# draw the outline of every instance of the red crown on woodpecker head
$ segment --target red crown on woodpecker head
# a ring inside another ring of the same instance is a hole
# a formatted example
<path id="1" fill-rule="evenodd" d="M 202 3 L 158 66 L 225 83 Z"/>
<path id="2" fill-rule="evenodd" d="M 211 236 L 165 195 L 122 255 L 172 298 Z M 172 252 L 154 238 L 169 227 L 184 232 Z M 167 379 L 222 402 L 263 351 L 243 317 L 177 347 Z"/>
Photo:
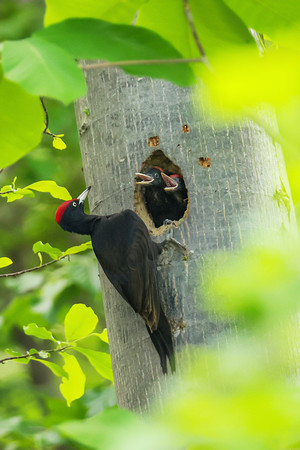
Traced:
<path id="1" fill-rule="evenodd" d="M 153 168 L 160 170 L 162 173 L 163 171 L 163 169 L 161 167 L 157 166 L 153 166 Z"/>
<path id="2" fill-rule="evenodd" d="M 66 201 L 59 206 L 56 212 L 55 217 L 57 223 L 59 224 L 65 211 L 70 203 L 77 200 L 78 199 L 71 199 L 73 200 Z"/>

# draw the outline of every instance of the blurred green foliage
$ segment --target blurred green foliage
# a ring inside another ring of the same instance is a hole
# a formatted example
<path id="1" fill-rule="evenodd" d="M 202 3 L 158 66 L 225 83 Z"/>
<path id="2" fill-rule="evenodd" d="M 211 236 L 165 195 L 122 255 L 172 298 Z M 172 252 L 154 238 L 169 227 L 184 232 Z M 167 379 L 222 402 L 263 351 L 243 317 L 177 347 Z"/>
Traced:
<path id="1" fill-rule="evenodd" d="M 213 255 L 211 265 L 219 270 L 207 277 L 208 310 L 228 324 L 221 338 L 211 342 L 208 348 L 196 349 L 190 356 L 180 380 L 175 377 L 169 382 L 172 393 L 166 394 L 163 412 L 158 406 L 142 420 L 130 413 L 116 408 L 115 392 L 109 381 L 102 378 L 96 354 L 108 348 L 97 336 L 88 337 L 88 347 L 79 347 L 76 355 L 86 377 L 86 394 L 72 403 L 66 376 L 63 391 L 72 407 L 68 407 L 59 392 L 59 379 L 38 361 L 22 364 L 10 362 L 0 367 L 0 447 L 6 449 L 61 449 L 92 448 L 104 450 L 154 449 L 266 450 L 300 448 L 300 412 L 299 389 L 295 381 L 299 367 L 299 325 L 296 313 L 299 309 L 299 248 L 294 242 L 292 251 L 283 239 L 283 246 L 256 247 L 255 243 L 239 255 Z M 299 209 L 300 202 L 299 115 L 299 3 L 288 0 L 273 3 L 265 2 L 226 0 L 203 1 L 189 0 L 197 31 L 214 67 L 213 76 L 204 65 L 193 66 L 193 71 L 207 82 L 218 109 L 230 119 L 248 114 L 283 144 L 294 200 Z M 13 278 L 1 279 L 2 302 L 0 308 L 0 359 L 7 356 L 2 350 L 8 347 L 22 354 L 31 349 L 46 350 L 43 344 L 34 333 L 48 334 L 31 325 L 24 335 L 23 326 L 33 323 L 51 330 L 56 339 L 65 340 L 63 320 L 74 303 L 84 303 L 91 307 L 99 318 L 98 333 L 105 327 L 104 315 L 96 264 L 92 251 L 62 259 L 45 269 Z M 47 0 L 46 25 L 72 17 L 92 17 L 117 23 L 131 23 L 136 10 L 141 9 L 136 23 L 158 33 L 158 43 L 163 38 L 185 57 L 200 57 L 184 13 L 181 0 L 130 0 L 126 2 L 90 0 L 82 2 Z M 60 201 L 42 192 L 37 192 L 34 198 L 26 195 L 21 200 L 9 204 L 1 197 L 2 206 L 0 254 L 12 259 L 13 264 L 2 271 L 16 271 L 41 264 L 38 255 L 46 249 L 42 244 L 36 245 L 37 255 L 32 251 L 33 244 L 40 241 L 51 244 L 54 250 L 81 245 L 86 239 L 74 234 L 66 234 L 56 224 L 54 215 Z M 58 136 L 64 135 L 67 148 L 61 151 L 53 147 L 53 136 L 44 135 L 40 144 L 17 163 L 1 172 L 1 186 L 10 186 L 17 175 L 19 186 L 28 186 L 42 180 L 52 180 L 60 186 L 66 186 L 73 197 L 85 188 L 73 108 L 53 100 L 45 99 L 51 133 Z M 0 4 L 0 41 L 28 38 L 43 27 L 44 2 L 35 0 L 3 0 Z M 2 137 L 10 138 L 12 128 L 19 139 L 18 151 L 30 151 L 30 143 L 21 150 L 25 140 L 33 138 L 23 117 L 9 115 L 10 128 L 6 126 L 6 115 L 15 108 L 5 109 L 2 104 Z M 279 131 L 260 121 L 255 107 L 264 104 L 276 109 Z M 291 197 L 283 185 L 273 194 L 276 201 L 291 212 Z M 257 53 L 247 27 L 253 27 L 262 46 L 263 58 Z M 36 137 L 42 127 L 40 105 L 35 98 L 37 131 L 32 141 L 36 143 Z M 27 81 L 31 90 L 36 88 L 34 70 Z M 65 357 L 64 370 L 75 364 L 70 355 Z M 76 97 L 70 82 L 69 91 L 62 95 L 68 99 Z M 14 100 L 27 99 L 28 94 L 13 95 Z M 114 49 L 111 45 L 106 56 L 113 60 Z M 21 52 L 14 64 L 19 64 L 22 55 L 28 63 L 27 55 Z M 62 365 L 60 355 L 53 355 L 53 362 Z M 65 81 L 68 67 L 59 66 Z M 20 50 L 17 42 L 5 47 Z M 48 89 L 47 76 L 39 83 Z M 179 72 L 178 65 L 163 68 Z M 45 262 L 53 251 L 48 245 Z M 48 60 L 48 67 L 55 72 L 57 68 Z M 122 55 L 122 41 L 116 49 Z M 15 71 L 13 64 L 5 74 Z M 85 45 L 83 36 L 77 45 Z M 95 42 L 89 38 L 92 50 Z M 74 317 L 66 329 L 75 323 Z"/>

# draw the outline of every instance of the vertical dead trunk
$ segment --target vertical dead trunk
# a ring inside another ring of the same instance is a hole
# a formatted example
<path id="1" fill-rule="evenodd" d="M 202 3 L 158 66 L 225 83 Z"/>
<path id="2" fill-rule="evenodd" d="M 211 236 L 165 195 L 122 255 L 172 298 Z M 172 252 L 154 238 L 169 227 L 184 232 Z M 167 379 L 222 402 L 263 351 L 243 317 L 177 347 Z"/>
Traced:
<path id="1" fill-rule="evenodd" d="M 119 69 L 92 69 L 85 72 L 88 88 L 88 95 L 77 102 L 76 111 L 86 184 L 92 186 L 89 202 L 91 212 L 95 214 L 110 214 L 128 208 L 137 210 L 145 219 L 139 193 L 135 192 L 134 175 L 155 149 L 161 150 L 165 156 L 181 169 L 189 192 L 189 204 L 187 217 L 179 223 L 173 236 L 187 247 L 187 253 L 171 243 L 163 254 L 159 269 L 159 282 L 163 303 L 174 332 L 174 339 L 177 348 L 184 351 L 188 344 L 205 344 L 211 336 L 217 337 L 222 329 L 222 323 L 211 319 L 201 306 L 197 285 L 202 282 L 202 269 L 206 264 L 207 255 L 217 251 L 232 250 L 243 245 L 250 235 L 262 229 L 270 233 L 294 227 L 294 213 L 292 204 L 290 210 L 276 201 L 274 194 L 283 187 L 290 193 L 281 150 L 264 132 L 261 128 L 249 121 L 221 129 L 214 126 L 210 111 L 194 96 L 192 89 L 179 87 L 164 81 L 129 76 Z M 158 399 L 167 378 L 162 376 L 158 356 L 151 342 L 142 319 L 122 300 L 100 269 L 100 273 L 118 403 L 123 407 L 138 411 L 148 409 L 152 400 Z M 148 146 L 148 138 L 159 136 L 159 145 L 154 148 Z M 164 158 L 161 153 L 156 152 L 148 164 Z M 153 226 L 145 220 L 155 236 L 160 233 Z M 85 114 L 86 107 L 90 110 L 90 115 Z M 164 235 L 154 237 L 162 241 Z"/>

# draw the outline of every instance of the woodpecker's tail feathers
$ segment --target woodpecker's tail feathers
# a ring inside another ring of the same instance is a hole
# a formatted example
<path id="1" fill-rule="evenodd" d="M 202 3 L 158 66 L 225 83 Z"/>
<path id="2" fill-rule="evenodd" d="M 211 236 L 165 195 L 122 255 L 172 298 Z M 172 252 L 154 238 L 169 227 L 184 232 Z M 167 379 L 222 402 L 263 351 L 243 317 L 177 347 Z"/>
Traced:
<path id="1" fill-rule="evenodd" d="M 167 357 L 169 361 L 172 373 L 175 372 L 175 362 L 174 349 L 171 330 L 168 320 L 164 313 L 162 308 L 160 312 L 160 317 L 157 329 L 153 332 L 147 327 L 150 337 L 159 355 L 162 369 L 163 373 L 167 375 Z"/>

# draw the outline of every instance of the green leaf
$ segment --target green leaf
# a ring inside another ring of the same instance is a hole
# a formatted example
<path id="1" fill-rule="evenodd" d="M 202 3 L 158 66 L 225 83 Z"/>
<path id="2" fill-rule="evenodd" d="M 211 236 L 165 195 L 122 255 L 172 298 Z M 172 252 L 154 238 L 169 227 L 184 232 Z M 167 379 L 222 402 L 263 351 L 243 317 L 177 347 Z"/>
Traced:
<path id="1" fill-rule="evenodd" d="M 55 181 L 49 180 L 45 180 L 37 182 L 31 184 L 26 187 L 26 189 L 30 189 L 35 190 L 41 192 L 45 192 L 50 193 L 52 197 L 63 200 L 68 200 L 72 199 L 72 198 L 67 189 L 64 187 L 59 186 Z"/>
<path id="2" fill-rule="evenodd" d="M 171 44 L 156 33 L 141 27 L 125 25 L 117 25 L 100 20 L 89 18 L 91 19 L 70 19 L 41 30 L 40 30 L 33 35 L 48 41 L 56 45 L 61 45 L 76 58 L 83 59 L 99 59 L 111 61 L 120 61 L 129 60 L 182 58 L 182 56 Z M 196 81 L 192 70 L 188 64 L 178 64 L 174 65 L 166 64 L 160 64 L 156 65 L 132 66 L 123 67 L 125 71 L 135 75 L 150 76 L 158 78 L 163 78 L 183 86 L 191 85 Z"/>
<path id="3" fill-rule="evenodd" d="M 108 344 L 109 344 L 108 336 L 106 327 L 102 332 L 103 333 L 92 333 L 98 337 L 104 342 Z"/>
<path id="4" fill-rule="evenodd" d="M 57 427 L 64 435 L 84 446 L 88 446 L 94 449 L 100 450 L 107 449 L 111 450 L 122 449 L 122 436 L 126 437 L 132 431 L 133 433 L 140 429 L 141 421 L 138 416 L 124 409 L 114 409 L 110 408 L 101 413 L 87 419 L 70 421 L 59 424 Z M 133 450 L 143 449 L 143 444 L 141 440 L 141 446 L 125 446 Z M 146 450 L 157 448 L 161 449 L 164 447 L 150 446 Z M 177 448 L 167 446 L 164 449 Z M 143 428 L 144 436 L 147 432 Z M 149 426 L 147 423 L 148 431 L 149 433 Z"/>
<path id="5" fill-rule="evenodd" d="M 94 0 L 86 0 L 83 2 L 74 2 L 74 0 L 64 0 L 62 3 L 61 0 L 46 0 L 46 12 L 44 22 L 46 26 L 62 21 L 69 18 L 80 17 L 91 17 L 105 20 L 116 23 L 126 23 L 130 24 L 133 21 L 135 14 L 141 5 L 148 0 L 127 0 L 125 3 L 124 0 L 108 0 L 104 1 Z"/>
<path id="6" fill-rule="evenodd" d="M 255 47 L 254 39 L 252 37 L 247 27 L 242 21 L 228 6 L 224 4 L 222 0 L 201 0 L 201 3 L 197 0 L 189 0 L 192 15 L 197 34 L 208 57 L 216 53 L 220 53 L 225 50 L 229 51 L 232 46 L 241 46 L 248 44 Z"/>
<path id="7" fill-rule="evenodd" d="M 0 81 L 0 128 L 1 142 L 0 167 L 3 168 L 14 163 L 21 158 L 39 144 L 42 136 L 42 132 L 44 128 L 44 113 L 39 98 L 27 93 L 19 86 L 3 78 Z"/>
<path id="8" fill-rule="evenodd" d="M 75 347 L 74 350 L 78 351 L 86 356 L 91 364 L 100 375 L 114 383 L 114 381 L 110 355 L 106 353 L 85 348 Z"/>
<path id="9" fill-rule="evenodd" d="M 86 90 L 84 75 L 77 65 L 72 56 L 60 46 L 44 40 L 34 37 L 18 41 L 8 41 L 3 43 L 3 69 L 6 77 L 11 80 L 17 83 L 28 92 L 35 95 L 51 97 L 61 101 L 67 104 L 79 97 L 84 95 Z"/>
<path id="10" fill-rule="evenodd" d="M 98 318 L 93 311 L 92 308 L 88 307 L 84 304 L 74 304 L 70 309 L 66 315 L 64 320 L 66 341 L 69 341 L 82 338 L 87 336 L 93 332 L 98 322 Z"/>
<path id="11" fill-rule="evenodd" d="M 12 350 L 14 349 L 7 348 L 6 347 L 5 352 L 8 354 L 12 356 L 22 356 L 22 353 Z"/>
<path id="12" fill-rule="evenodd" d="M 74 254 L 88 250 L 92 249 L 92 245 L 91 241 L 89 241 L 87 242 L 82 244 L 78 246 L 74 246 L 67 249 L 63 254 L 64 255 L 69 255 Z"/>
<path id="13" fill-rule="evenodd" d="M 143 5 L 140 9 L 137 20 L 137 25 L 144 27 L 157 33 L 172 44 L 185 58 L 199 58 L 199 51 L 191 32 L 184 11 L 182 0 L 150 0 Z M 167 22 L 173 25 L 171 26 L 165 26 Z M 160 14 L 156 14 L 158 10 Z"/>
<path id="14" fill-rule="evenodd" d="M 263 0 L 258 1 L 256 0 L 224 0 L 225 3 L 243 20 L 247 27 L 252 28 L 260 32 L 267 34 L 272 37 L 277 30 L 281 29 L 290 28 L 295 25 L 296 26 L 299 21 L 300 11 L 300 3 L 296 1 L 275 0 L 277 1 Z"/>
<path id="15" fill-rule="evenodd" d="M 68 406 L 70 406 L 71 402 L 79 398 L 84 394 L 85 388 L 85 384 L 86 378 L 76 358 L 72 355 L 65 353 L 60 353 L 64 359 L 65 363 L 63 367 L 64 371 L 68 374 L 68 378 L 66 377 L 62 377 L 62 383 L 60 386 L 60 390 L 67 402 Z"/>
<path id="16" fill-rule="evenodd" d="M 22 353 L 14 351 L 14 350 L 7 348 L 6 347 L 5 352 L 13 357 L 17 357 L 22 356 Z M 28 364 L 30 360 L 30 358 L 23 358 L 21 359 L 17 359 L 14 361 L 22 364 Z"/>
<path id="17" fill-rule="evenodd" d="M 62 255 L 63 257 L 63 252 L 57 248 L 52 247 L 49 243 L 44 244 L 40 241 L 39 241 L 33 244 L 33 252 L 35 253 L 42 252 L 47 253 L 50 257 L 54 259 L 59 259 Z"/>
<path id="18" fill-rule="evenodd" d="M 3 268 L 8 266 L 12 264 L 13 262 L 10 258 L 6 257 L 0 257 L 0 268 Z"/>
<path id="19" fill-rule="evenodd" d="M 38 327 L 38 325 L 34 323 L 31 323 L 26 326 L 23 326 L 24 331 L 26 335 L 34 336 L 40 339 L 53 340 L 51 341 L 57 342 L 50 331 L 49 331 L 44 327 Z"/>
<path id="20" fill-rule="evenodd" d="M 68 374 L 62 367 L 55 363 L 33 357 L 33 358 L 30 359 L 37 361 L 41 363 L 47 367 L 58 377 L 65 377 L 67 380 L 69 376 Z"/>
<path id="21" fill-rule="evenodd" d="M 37 349 L 33 348 L 31 348 L 27 353 L 30 355 L 38 354 L 39 353 Z"/>
<path id="22" fill-rule="evenodd" d="M 54 137 L 53 138 L 53 143 L 52 143 L 54 148 L 61 150 L 65 149 L 67 147 L 65 143 L 60 137 L 56 136 Z"/>

